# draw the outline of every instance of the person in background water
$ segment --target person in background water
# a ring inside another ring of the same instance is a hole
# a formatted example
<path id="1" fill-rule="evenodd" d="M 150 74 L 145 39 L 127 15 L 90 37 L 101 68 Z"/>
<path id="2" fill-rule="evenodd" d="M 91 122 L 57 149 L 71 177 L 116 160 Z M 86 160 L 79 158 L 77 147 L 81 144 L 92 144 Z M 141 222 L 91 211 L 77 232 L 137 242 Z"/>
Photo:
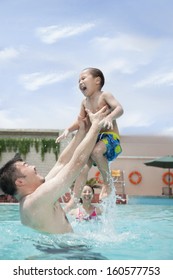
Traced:
<path id="1" fill-rule="evenodd" d="M 102 91 L 102 87 L 104 86 L 105 80 L 103 73 L 99 69 L 90 67 L 83 70 L 80 75 L 79 80 L 79 88 L 85 97 L 81 104 L 81 106 L 79 114 L 80 118 L 85 119 L 87 115 L 86 109 L 89 109 L 93 113 L 95 113 L 106 105 L 110 112 L 105 118 L 103 126 L 99 132 L 97 139 L 96 144 L 91 154 L 91 156 L 85 168 L 80 177 L 82 181 L 81 187 L 87 180 L 88 173 L 93 164 L 97 166 L 101 174 L 103 179 L 103 183 L 102 190 L 100 194 L 100 200 L 110 194 L 111 190 L 111 184 L 110 180 L 111 176 L 109 168 L 109 162 L 113 161 L 122 151 L 120 140 L 118 127 L 116 119 L 120 117 L 123 113 L 123 109 L 121 105 L 110 92 Z M 55 141 L 58 142 L 67 137 L 70 133 L 79 129 L 79 123 L 77 117 L 76 121 L 67 128 L 64 131 Z"/>
<path id="2" fill-rule="evenodd" d="M 87 220 L 88 221 L 93 219 L 97 219 L 102 213 L 102 211 L 100 207 L 96 206 L 93 205 L 91 201 L 92 201 L 94 194 L 94 187 L 88 184 L 86 184 L 81 191 L 81 187 L 78 191 L 74 186 L 74 197 L 73 194 L 70 202 L 65 206 L 64 211 L 69 214 L 73 216 L 79 221 Z M 79 198 L 80 196 L 80 200 Z"/>

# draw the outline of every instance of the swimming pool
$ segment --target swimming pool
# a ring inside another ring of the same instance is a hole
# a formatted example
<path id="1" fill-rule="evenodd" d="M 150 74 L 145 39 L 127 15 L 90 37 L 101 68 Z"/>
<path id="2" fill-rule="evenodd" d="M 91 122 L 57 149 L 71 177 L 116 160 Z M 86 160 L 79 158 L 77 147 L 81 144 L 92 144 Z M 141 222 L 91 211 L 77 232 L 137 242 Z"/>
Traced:
<path id="1" fill-rule="evenodd" d="M 20 223 L 19 216 L 18 204 L 0 204 L 0 230 L 1 242 L 0 259 L 3 260 L 173 260 L 173 199 L 163 199 L 159 202 L 160 198 L 146 198 L 139 202 L 139 198 L 134 198 L 129 200 L 129 204 L 123 205 L 117 205 L 113 208 L 114 213 L 106 213 L 102 220 L 96 222 L 92 221 L 79 223 L 74 220 L 71 220 L 74 230 L 74 234 L 54 235 L 40 233 L 24 226 Z"/>

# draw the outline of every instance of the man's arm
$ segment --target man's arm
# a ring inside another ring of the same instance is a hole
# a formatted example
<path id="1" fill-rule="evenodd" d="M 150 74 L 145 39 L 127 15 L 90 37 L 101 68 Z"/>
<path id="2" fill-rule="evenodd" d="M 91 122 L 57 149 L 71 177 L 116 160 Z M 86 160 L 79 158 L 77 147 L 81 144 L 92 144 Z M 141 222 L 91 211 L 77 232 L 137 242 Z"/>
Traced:
<path id="1" fill-rule="evenodd" d="M 84 101 L 81 103 L 80 110 L 79 114 L 75 122 L 72 124 L 67 129 L 70 133 L 74 131 L 79 129 L 80 125 L 79 124 L 79 119 L 81 120 L 85 120 L 86 116 L 86 113 L 84 105 Z"/>
<path id="2" fill-rule="evenodd" d="M 98 133 L 101 127 L 101 120 L 105 117 L 106 113 L 107 115 L 106 106 L 99 111 L 95 114 L 88 113 L 92 124 L 86 136 L 78 146 L 75 151 L 71 159 L 57 174 L 54 178 L 48 180 L 44 183 L 38 188 L 37 188 L 35 192 L 31 194 L 32 198 L 34 195 L 34 200 L 37 201 L 37 199 L 51 204 L 53 203 L 66 192 L 75 180 L 84 166 L 87 162 L 94 147 L 97 139 Z"/>
<path id="3" fill-rule="evenodd" d="M 81 191 L 82 193 L 83 188 L 86 184 L 87 179 L 89 170 L 92 166 L 93 162 L 91 158 L 90 157 L 87 163 L 81 171 L 74 184 L 73 192 L 70 199 L 68 203 L 66 203 L 64 210 L 66 213 L 70 211 L 73 208 L 77 207 L 77 205 L 81 196 Z"/>
<path id="4" fill-rule="evenodd" d="M 54 166 L 50 171 L 45 178 L 46 180 L 47 181 L 55 177 L 58 173 L 71 159 L 75 150 L 81 142 L 85 136 L 86 135 L 86 131 L 85 124 L 81 122 L 80 123 L 80 128 L 73 138 L 63 151 L 59 157 L 58 160 Z"/>

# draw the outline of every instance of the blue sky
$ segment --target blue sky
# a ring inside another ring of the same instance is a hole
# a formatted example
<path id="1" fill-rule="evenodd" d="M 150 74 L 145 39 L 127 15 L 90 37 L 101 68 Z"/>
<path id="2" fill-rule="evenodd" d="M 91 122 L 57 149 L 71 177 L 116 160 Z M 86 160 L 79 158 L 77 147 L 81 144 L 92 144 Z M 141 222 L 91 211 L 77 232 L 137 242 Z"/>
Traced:
<path id="1" fill-rule="evenodd" d="M 173 135 L 173 118 L 172 114 L 173 102 L 173 21 L 172 17 L 173 5 L 172 0 L 110 0 L 106 1 L 94 0 L 0 0 L 0 32 L 1 36 L 0 45 L 0 129 L 64 129 L 74 120 L 78 113 L 83 96 L 78 87 L 78 79 L 81 70 L 89 66 L 100 68 L 104 73 L 106 81 L 103 89 L 110 92 L 117 98 L 124 108 L 124 115 L 117 120 L 121 135 L 141 134 L 150 135 Z"/>

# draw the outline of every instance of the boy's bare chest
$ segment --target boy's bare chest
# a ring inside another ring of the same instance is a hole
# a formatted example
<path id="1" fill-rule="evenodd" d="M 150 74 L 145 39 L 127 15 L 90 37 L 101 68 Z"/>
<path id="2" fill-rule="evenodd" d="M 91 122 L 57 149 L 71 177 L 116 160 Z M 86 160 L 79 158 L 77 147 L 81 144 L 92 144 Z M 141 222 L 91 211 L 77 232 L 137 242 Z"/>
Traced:
<path id="1" fill-rule="evenodd" d="M 99 98 L 98 98 L 94 100 L 92 100 L 86 99 L 85 103 L 85 107 L 91 111 L 93 113 L 97 112 L 98 111 L 104 106 L 106 105 L 105 101 L 103 99 Z"/>

